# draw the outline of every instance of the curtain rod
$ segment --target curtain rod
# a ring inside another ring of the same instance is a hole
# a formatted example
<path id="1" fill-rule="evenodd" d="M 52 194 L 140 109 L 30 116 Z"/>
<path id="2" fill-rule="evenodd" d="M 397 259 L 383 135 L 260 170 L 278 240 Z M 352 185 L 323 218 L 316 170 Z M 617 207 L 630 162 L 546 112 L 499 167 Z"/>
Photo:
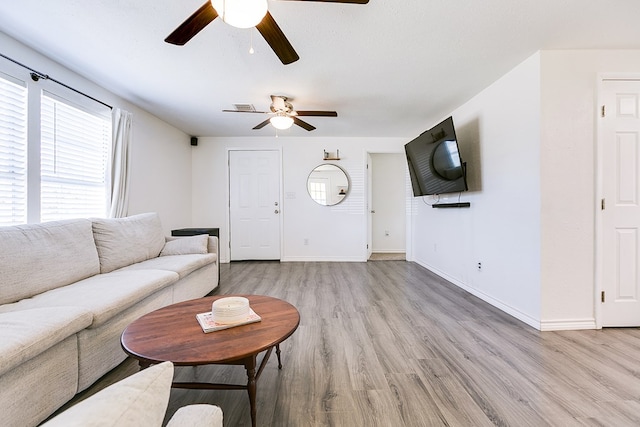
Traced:
<path id="1" fill-rule="evenodd" d="M 1 53 L 0 52 L 0 56 L 12 62 L 17 65 L 29 70 L 32 80 L 37 82 L 39 79 L 49 80 L 62 86 L 79 94 L 96 102 L 97 102 L 106 107 L 113 109 L 113 107 L 87 94 L 82 92 L 59 81 L 45 74 L 31 68 Z"/>

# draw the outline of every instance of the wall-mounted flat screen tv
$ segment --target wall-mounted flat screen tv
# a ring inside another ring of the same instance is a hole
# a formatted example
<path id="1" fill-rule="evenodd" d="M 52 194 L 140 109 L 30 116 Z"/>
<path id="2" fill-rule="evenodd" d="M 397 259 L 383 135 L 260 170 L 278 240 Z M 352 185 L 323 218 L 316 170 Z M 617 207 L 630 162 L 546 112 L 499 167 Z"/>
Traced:
<path id="1" fill-rule="evenodd" d="M 465 166 L 460 157 L 453 120 L 451 116 L 425 132 L 405 145 L 405 149 L 413 191 L 414 197 L 467 191 L 467 187 Z"/>

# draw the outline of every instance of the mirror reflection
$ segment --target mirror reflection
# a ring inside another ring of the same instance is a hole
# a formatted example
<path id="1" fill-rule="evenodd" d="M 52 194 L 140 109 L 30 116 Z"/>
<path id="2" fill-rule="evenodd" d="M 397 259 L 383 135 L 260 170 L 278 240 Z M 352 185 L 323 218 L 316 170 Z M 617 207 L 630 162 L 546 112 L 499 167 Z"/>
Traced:
<path id="1" fill-rule="evenodd" d="M 311 171 L 307 181 L 307 189 L 309 194 L 313 200 L 322 205 L 329 206 L 336 205 L 344 200 L 349 191 L 349 181 L 346 172 L 338 166 L 331 164 L 321 164 Z"/>

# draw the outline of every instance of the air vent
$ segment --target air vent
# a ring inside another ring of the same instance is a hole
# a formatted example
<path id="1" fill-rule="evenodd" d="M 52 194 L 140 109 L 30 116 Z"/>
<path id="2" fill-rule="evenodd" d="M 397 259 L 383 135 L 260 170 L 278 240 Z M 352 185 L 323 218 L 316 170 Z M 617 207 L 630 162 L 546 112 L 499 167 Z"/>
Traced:
<path id="1" fill-rule="evenodd" d="M 252 112 L 256 111 L 254 105 L 250 104 L 234 104 L 234 106 L 237 111 L 248 112 Z"/>

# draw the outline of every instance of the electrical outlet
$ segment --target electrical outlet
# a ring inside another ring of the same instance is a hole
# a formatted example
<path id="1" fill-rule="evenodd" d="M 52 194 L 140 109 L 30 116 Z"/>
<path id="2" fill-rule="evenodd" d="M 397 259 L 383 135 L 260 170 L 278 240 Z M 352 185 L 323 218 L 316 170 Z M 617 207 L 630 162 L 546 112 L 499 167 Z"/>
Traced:
<path id="1" fill-rule="evenodd" d="M 308 238 L 304 238 L 303 243 L 306 247 L 309 243 L 309 239 Z"/>
<path id="2" fill-rule="evenodd" d="M 483 263 L 479 262 L 478 261 L 477 266 L 478 271 L 481 271 L 482 269 L 482 264 Z"/>
<path id="3" fill-rule="evenodd" d="M 384 232 L 385 236 L 389 236 L 390 234 L 388 230 L 385 230 Z"/>

